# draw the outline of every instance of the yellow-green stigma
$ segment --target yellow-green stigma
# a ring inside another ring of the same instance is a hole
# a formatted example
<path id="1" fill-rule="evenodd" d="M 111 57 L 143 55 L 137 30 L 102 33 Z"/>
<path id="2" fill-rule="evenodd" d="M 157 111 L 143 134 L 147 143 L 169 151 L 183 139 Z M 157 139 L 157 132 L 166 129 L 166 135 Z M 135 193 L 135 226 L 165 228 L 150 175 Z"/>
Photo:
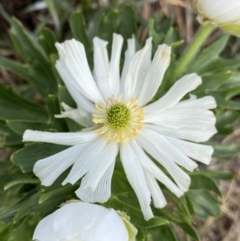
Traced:
<path id="1" fill-rule="evenodd" d="M 117 143 L 121 142 L 125 142 L 134 138 L 143 127 L 142 120 L 143 122 L 144 116 L 143 109 L 137 104 L 137 100 L 133 99 L 126 101 L 121 101 L 121 94 L 117 98 L 111 97 L 107 99 L 106 103 L 101 102 L 96 105 L 96 112 L 92 116 L 92 120 L 96 125 L 100 125 L 100 129 L 97 129 L 98 134 L 103 135 L 109 140 L 116 141 Z"/>
<path id="2" fill-rule="evenodd" d="M 107 120 L 109 125 L 116 129 L 124 128 L 125 127 L 129 124 L 130 119 L 130 115 L 131 113 L 129 109 L 125 104 L 121 103 L 117 103 L 113 105 L 112 105 L 107 112 Z"/>

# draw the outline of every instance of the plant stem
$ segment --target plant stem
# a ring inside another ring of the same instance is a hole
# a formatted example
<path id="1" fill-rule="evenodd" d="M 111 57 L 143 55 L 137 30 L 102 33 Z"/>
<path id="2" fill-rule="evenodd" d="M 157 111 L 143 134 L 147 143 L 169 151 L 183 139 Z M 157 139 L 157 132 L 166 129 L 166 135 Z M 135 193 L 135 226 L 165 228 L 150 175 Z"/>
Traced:
<path id="1" fill-rule="evenodd" d="M 214 26 L 210 25 L 203 26 L 203 24 L 199 29 L 189 46 L 188 46 L 180 59 L 174 72 L 173 71 L 172 80 L 176 80 L 183 72 L 186 67 L 187 67 L 189 63 L 194 57 L 196 55 L 200 48 L 204 43 L 207 38 L 213 30 L 214 28 Z"/>

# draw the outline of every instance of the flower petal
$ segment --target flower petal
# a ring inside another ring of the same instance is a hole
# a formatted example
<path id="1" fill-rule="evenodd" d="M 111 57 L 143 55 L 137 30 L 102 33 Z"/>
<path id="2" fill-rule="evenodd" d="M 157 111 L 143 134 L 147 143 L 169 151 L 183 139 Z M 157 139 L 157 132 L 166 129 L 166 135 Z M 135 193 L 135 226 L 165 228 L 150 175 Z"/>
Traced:
<path id="1" fill-rule="evenodd" d="M 148 186 L 151 192 L 152 197 L 154 205 L 157 208 L 163 208 L 167 203 L 165 198 L 157 182 L 154 177 L 152 177 L 149 173 L 145 171 L 145 175 Z"/>
<path id="2" fill-rule="evenodd" d="M 170 109 L 176 109 L 176 110 L 180 108 L 191 109 L 191 108 L 198 109 L 213 109 L 217 107 L 215 99 L 211 96 L 207 96 L 197 99 L 192 96 L 192 98 L 182 101 L 178 103 Z"/>
<path id="3" fill-rule="evenodd" d="M 78 89 L 90 100 L 95 103 L 97 103 L 103 101 L 103 98 L 94 80 L 92 75 L 88 64 L 84 47 L 82 44 L 74 39 L 70 40 L 68 40 L 61 44 L 57 43 L 56 46 L 58 50 L 60 56 L 60 60 L 58 61 L 61 61 L 65 63 L 68 70 L 73 78 L 74 86 Z"/>
<path id="4" fill-rule="evenodd" d="M 58 210 L 56 212 L 53 222 L 53 229 L 56 234 L 60 237 L 59 241 L 62 240 L 69 240 L 73 238 L 79 234 L 83 235 L 90 229 L 92 233 L 95 230 L 91 228 L 97 223 L 100 223 L 102 218 L 107 215 L 108 209 L 96 205 L 80 202 L 75 202 L 66 204 Z M 49 239 L 46 240 L 49 241 Z"/>
<path id="5" fill-rule="evenodd" d="M 132 39 L 128 39 L 127 41 L 127 45 L 128 45 L 127 49 L 125 53 L 125 56 L 123 68 L 121 78 L 121 93 L 123 92 L 126 79 L 126 75 L 129 70 L 130 66 L 130 64 L 134 56 L 135 52 L 135 40 L 133 37 Z"/>
<path id="6" fill-rule="evenodd" d="M 151 135 L 151 141 L 157 148 L 157 146 L 161 147 L 161 150 L 164 150 L 165 153 L 168 153 L 169 158 L 174 162 L 181 166 L 182 166 L 189 171 L 193 171 L 198 165 L 184 154 L 176 148 L 169 142 L 168 142 L 164 136 L 160 135 L 157 133 L 150 130 L 144 129 L 142 132 L 143 136 L 145 134 L 149 136 L 150 137 Z"/>
<path id="7" fill-rule="evenodd" d="M 178 158 L 178 154 L 177 156 L 176 153 L 170 153 L 160 145 L 163 143 L 165 146 L 165 144 L 162 140 L 157 133 L 154 132 L 149 130 L 143 129 L 137 138 L 138 143 L 152 156 L 166 169 L 175 181 L 176 183 L 183 192 L 185 192 L 189 189 L 190 181 L 190 177 L 178 166 L 174 163 L 173 158 Z M 159 142 L 160 140 L 161 144 Z"/>
<path id="8" fill-rule="evenodd" d="M 36 142 L 43 142 L 56 144 L 65 145 L 76 145 L 88 142 L 93 140 L 97 138 L 98 134 L 94 131 L 79 132 L 73 133 L 62 133 L 46 132 L 40 131 L 26 130 L 23 135 L 23 141 L 25 142 L 29 141 Z"/>
<path id="9" fill-rule="evenodd" d="M 183 191 L 181 191 L 179 187 L 164 173 L 160 170 L 160 169 L 145 153 L 141 147 L 136 141 L 132 141 L 132 145 L 131 145 L 134 151 L 139 158 L 139 160 L 144 170 L 151 174 L 153 177 L 163 184 L 172 192 L 178 197 L 182 196 L 183 195 Z"/>
<path id="10" fill-rule="evenodd" d="M 110 198 L 111 194 L 111 181 L 113 173 L 115 162 L 112 162 L 110 166 L 108 168 L 106 172 L 101 178 L 95 190 L 93 192 L 90 187 L 85 187 L 88 180 L 87 174 L 83 179 L 82 179 L 80 188 L 75 191 L 76 195 L 82 200 L 86 202 L 90 202 L 92 203 L 96 202 L 103 203 L 107 201 Z"/>
<path id="11" fill-rule="evenodd" d="M 127 142 L 120 145 L 120 154 L 122 163 L 128 180 L 135 192 L 138 198 L 141 208 L 142 211 L 146 220 L 152 219 L 153 215 L 150 205 L 151 199 L 151 194 L 147 185 L 143 170 L 141 166 L 137 157 L 131 148 L 131 147 L 128 142 Z"/>
<path id="12" fill-rule="evenodd" d="M 101 159 L 100 158 L 100 155 L 97 159 L 96 158 L 92 164 L 92 168 L 90 168 L 90 170 L 87 175 L 87 181 L 85 185 L 83 185 L 83 188 L 85 188 L 89 187 L 94 191 L 98 184 L 100 180 L 109 167 L 115 160 L 118 153 L 118 145 L 114 142 L 108 142 L 101 154 L 102 158 Z M 100 162 L 99 159 L 102 160 Z"/>
<path id="13" fill-rule="evenodd" d="M 148 38 L 144 47 L 144 48 L 135 53 L 135 54 L 131 62 L 127 73 L 126 74 L 126 78 L 124 82 L 123 91 L 123 99 L 128 100 L 132 98 L 136 98 L 139 96 L 146 74 L 151 62 L 152 39 L 153 38 Z"/>
<path id="14" fill-rule="evenodd" d="M 33 236 L 33 240 L 46 241 L 50 241 L 48 240 L 55 241 L 61 241 L 61 240 L 55 233 L 53 229 L 52 223 L 55 217 L 56 213 L 52 213 L 40 221 L 35 230 Z"/>
<path id="15" fill-rule="evenodd" d="M 153 98 L 157 91 L 161 83 L 166 70 L 168 67 L 170 63 L 171 49 L 172 48 L 164 44 L 158 46 L 158 49 L 154 56 L 152 63 L 147 72 L 147 74 L 145 78 L 141 92 L 138 98 L 138 103 L 141 107 L 142 106 L 146 104 Z"/>
<path id="16" fill-rule="evenodd" d="M 217 131 L 215 127 L 213 126 L 212 128 L 204 130 L 205 129 L 197 129 L 197 130 L 186 127 L 179 128 L 156 125 L 145 124 L 144 126 L 148 129 L 155 131 L 161 135 L 168 136 L 175 138 L 192 141 L 197 142 L 203 142 L 209 140 Z"/>
<path id="17" fill-rule="evenodd" d="M 63 106 L 64 111 L 60 112 L 62 113 L 54 116 L 57 118 L 69 118 L 73 120 L 77 123 L 85 127 L 88 127 L 93 125 L 92 120 L 92 115 L 88 112 L 84 110 L 79 108 L 75 109 L 72 108 L 63 102 L 62 104 L 61 102 L 62 108 Z"/>
<path id="18" fill-rule="evenodd" d="M 205 164 L 209 164 L 211 160 L 214 150 L 212 146 L 210 146 L 199 144 L 194 143 L 181 140 L 178 139 L 165 136 L 165 137 L 169 142 L 186 155 L 196 160 Z"/>
<path id="19" fill-rule="evenodd" d="M 75 162 L 78 157 L 81 153 L 84 148 L 85 148 L 86 144 L 81 144 L 83 145 L 77 145 L 69 148 L 56 154 L 43 159 L 38 160 L 34 166 L 33 171 L 34 172 L 36 176 L 38 176 L 41 181 L 41 184 L 45 186 L 50 186 L 60 175 L 62 173 Z"/>
<path id="20" fill-rule="evenodd" d="M 93 41 L 94 49 L 94 76 L 98 86 L 105 100 L 110 97 L 113 93 L 111 91 L 108 75 L 109 64 L 109 60 L 107 50 L 107 44 L 109 43 L 97 37 L 94 37 Z"/>
<path id="21" fill-rule="evenodd" d="M 201 77 L 200 77 L 196 74 L 190 74 L 183 77 L 175 83 L 165 95 L 157 101 L 151 104 L 144 107 L 144 112 L 148 114 L 148 113 L 152 113 L 159 112 L 166 109 L 171 107 L 178 103 L 187 93 L 197 88 L 202 82 Z"/>
<path id="22" fill-rule="evenodd" d="M 81 91 L 75 82 L 74 78 L 69 71 L 64 61 L 59 60 L 59 61 L 56 62 L 56 68 L 72 97 L 75 101 L 78 107 L 83 109 L 88 112 L 92 113 L 94 110 L 94 104 L 86 98 L 84 94 Z"/>
<path id="23" fill-rule="evenodd" d="M 206 109 L 190 108 L 170 108 L 168 109 L 155 115 L 146 115 L 145 118 L 144 122 L 146 123 L 150 123 L 167 128 L 179 129 L 188 128 L 193 131 L 198 131 L 215 130 L 216 117 L 214 116 L 213 112 L 210 111 Z"/>
<path id="24" fill-rule="evenodd" d="M 129 240 L 129 236 L 126 228 L 123 222 L 116 212 L 112 208 L 106 216 L 96 228 L 93 236 L 93 240 L 102 241 L 127 241 Z"/>
<path id="25" fill-rule="evenodd" d="M 109 78 L 109 82 L 112 95 L 116 96 L 119 95 L 120 91 L 120 61 L 121 53 L 123 42 L 123 38 L 121 35 L 117 34 L 113 34 L 113 41 L 112 46 L 111 57 L 109 65 L 109 73 L 108 71 Z"/>
<path id="26" fill-rule="evenodd" d="M 105 154 L 104 150 L 108 141 L 101 137 L 99 137 L 94 141 L 89 143 L 88 145 L 78 158 L 74 164 L 70 172 L 66 178 L 63 182 L 62 185 L 66 185 L 64 184 L 69 183 L 73 184 L 89 171 L 92 165 L 92 164 L 96 158 L 100 161 L 104 158 L 106 154 Z"/>

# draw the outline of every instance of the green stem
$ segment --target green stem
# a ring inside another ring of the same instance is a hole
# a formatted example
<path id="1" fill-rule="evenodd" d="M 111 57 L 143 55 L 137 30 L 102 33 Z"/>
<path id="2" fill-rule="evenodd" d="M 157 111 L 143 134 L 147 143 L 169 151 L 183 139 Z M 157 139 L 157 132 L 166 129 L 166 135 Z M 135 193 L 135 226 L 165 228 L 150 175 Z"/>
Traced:
<path id="1" fill-rule="evenodd" d="M 192 41 L 185 51 L 182 55 L 174 72 L 173 71 L 172 80 L 176 80 L 183 72 L 186 68 L 190 62 L 194 57 L 196 55 L 200 48 L 204 43 L 207 38 L 213 30 L 214 28 L 214 26 L 210 25 L 203 26 L 203 24 L 199 29 Z"/>

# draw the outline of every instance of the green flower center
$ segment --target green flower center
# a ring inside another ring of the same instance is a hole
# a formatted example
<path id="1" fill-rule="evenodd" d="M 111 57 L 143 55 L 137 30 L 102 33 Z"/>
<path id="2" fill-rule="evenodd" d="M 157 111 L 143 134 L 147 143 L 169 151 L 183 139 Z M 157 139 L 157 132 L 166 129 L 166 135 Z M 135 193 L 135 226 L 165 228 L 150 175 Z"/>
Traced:
<path id="1" fill-rule="evenodd" d="M 116 129 L 124 128 L 125 127 L 129 124 L 130 120 L 130 114 L 131 114 L 130 110 L 125 104 L 121 103 L 117 103 L 113 105 L 107 110 L 107 121 L 110 126 Z"/>

